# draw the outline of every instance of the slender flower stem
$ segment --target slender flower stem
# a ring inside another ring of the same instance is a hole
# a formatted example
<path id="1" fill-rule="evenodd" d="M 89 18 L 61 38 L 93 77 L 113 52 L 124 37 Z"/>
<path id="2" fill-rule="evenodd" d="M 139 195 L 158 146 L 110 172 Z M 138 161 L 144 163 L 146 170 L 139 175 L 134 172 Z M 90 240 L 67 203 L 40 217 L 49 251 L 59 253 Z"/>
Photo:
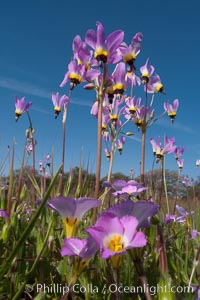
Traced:
<path id="1" fill-rule="evenodd" d="M 142 127 L 142 137 L 141 154 L 141 162 L 140 177 L 141 183 L 144 184 L 145 178 L 145 150 L 146 138 L 147 122 L 146 117 L 146 113 L 145 111 L 145 115 Z M 145 109 L 147 109 L 148 101 L 147 84 L 146 85 L 145 102 Z"/>
<path id="2" fill-rule="evenodd" d="M 144 179 L 145 175 L 145 152 L 146 136 L 146 128 L 142 129 L 142 139 L 141 152 L 142 150 L 141 155 L 141 163 L 140 178 L 142 184 L 144 184 L 145 178 Z"/>
<path id="3" fill-rule="evenodd" d="M 24 168 L 25 157 L 26 149 L 26 144 L 25 142 L 24 150 L 22 158 L 22 160 L 19 176 L 17 190 L 17 198 L 18 202 L 20 200 L 20 196 L 22 187 L 22 180 Z"/>
<path id="4" fill-rule="evenodd" d="M 114 158 L 115 152 L 115 140 L 116 142 L 115 138 L 112 142 L 111 154 L 109 164 L 109 168 L 107 177 L 107 181 L 110 182 L 111 182 L 112 171 Z M 106 195 L 109 193 L 110 189 L 109 187 L 106 187 L 101 199 L 102 201 L 102 207 L 103 207 L 105 199 L 106 199 Z M 111 204 L 110 201 L 110 196 L 108 202 L 108 206 L 109 208 Z"/>
<path id="5" fill-rule="evenodd" d="M 176 195 L 174 204 L 173 213 L 174 215 L 176 208 L 176 206 L 178 198 L 178 193 L 179 185 L 180 175 L 180 171 L 178 171 L 178 175 L 176 185 Z"/>
<path id="6" fill-rule="evenodd" d="M 68 110 L 67 109 L 67 105 L 64 105 L 63 117 L 62 122 L 62 166 L 59 180 L 58 189 L 60 195 L 63 195 L 63 191 L 64 173 L 65 155 L 66 141 L 66 128 L 67 114 Z M 68 94 L 69 100 L 71 97 L 72 91 L 74 87 L 75 86 L 71 86 Z"/>
<path id="7" fill-rule="evenodd" d="M 63 117 L 62 124 L 62 166 L 59 182 L 59 188 L 58 186 L 59 194 L 62 195 L 63 193 L 63 187 L 64 175 L 64 171 L 65 155 L 66 138 L 66 127 L 67 111 L 67 107 L 64 107 Z"/>
<path id="8" fill-rule="evenodd" d="M 137 255 L 136 251 L 129 250 L 128 252 L 131 258 L 134 265 L 140 281 L 143 287 L 143 290 L 145 294 L 146 299 L 148 300 L 152 300 L 151 296 L 149 292 L 147 279 L 145 274 L 143 264 L 141 258 Z"/>
<path id="9" fill-rule="evenodd" d="M 100 181 L 101 171 L 101 167 L 102 147 L 102 111 L 103 101 L 105 94 L 105 85 L 107 70 L 107 65 L 105 64 L 103 64 L 104 68 L 104 70 L 101 84 L 97 92 L 98 104 L 98 119 L 97 138 L 97 156 L 96 173 L 95 192 L 95 197 L 96 199 L 99 197 Z M 96 211 L 96 209 L 93 210 Z"/>
<path id="10" fill-rule="evenodd" d="M 165 195 L 166 199 L 167 209 L 168 215 L 169 213 L 169 201 L 168 197 L 167 184 L 166 179 L 165 164 L 165 156 L 163 156 L 162 163 L 162 171 L 163 175 L 162 175 L 164 187 Z"/>
<path id="11" fill-rule="evenodd" d="M 32 123 L 29 112 L 27 111 L 26 111 L 28 118 L 29 122 L 30 134 L 32 149 L 32 171 L 34 178 L 35 176 L 35 145 L 34 134 L 34 130 L 32 124 Z"/>
<path id="12" fill-rule="evenodd" d="M 13 175 L 14 165 L 14 161 L 15 145 L 15 139 L 13 142 L 12 155 L 12 157 L 10 169 L 9 184 L 8 194 L 7 199 L 7 213 L 10 215 L 12 207 L 12 199 L 13 183 Z"/>

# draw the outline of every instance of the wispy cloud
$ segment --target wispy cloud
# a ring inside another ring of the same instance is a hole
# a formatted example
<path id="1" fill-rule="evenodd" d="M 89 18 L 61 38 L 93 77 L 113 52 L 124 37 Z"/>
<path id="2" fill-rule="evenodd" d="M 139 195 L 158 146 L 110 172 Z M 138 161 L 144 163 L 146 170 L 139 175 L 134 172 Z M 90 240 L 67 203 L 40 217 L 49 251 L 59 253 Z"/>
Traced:
<path id="1" fill-rule="evenodd" d="M 0 77 L 0 87 L 4 88 L 18 92 L 43 98 L 47 99 L 51 99 L 51 92 L 39 86 L 33 84 L 29 82 L 24 81 L 20 81 L 13 78 L 10 78 Z M 75 98 L 74 97 L 71 101 L 71 104 L 83 106 L 87 106 L 88 107 L 92 106 L 92 103 L 87 102 L 87 101 Z M 37 110 L 45 113 L 47 112 L 38 108 L 34 110 Z"/>
<path id="2" fill-rule="evenodd" d="M 26 94 L 35 96 L 48 99 L 51 99 L 51 93 L 48 91 L 42 88 L 28 82 L 16 80 L 17 79 L 10 78 L 0 77 L 0 87 Z"/>
<path id="3" fill-rule="evenodd" d="M 154 123 L 160 126 L 162 126 L 166 128 L 170 128 L 171 129 L 173 125 L 173 129 L 179 131 L 190 134 L 196 134 L 195 130 L 192 128 L 183 124 L 178 122 L 175 120 L 174 124 L 172 125 L 169 120 L 163 119 L 159 120 L 160 121 L 156 123 Z"/>

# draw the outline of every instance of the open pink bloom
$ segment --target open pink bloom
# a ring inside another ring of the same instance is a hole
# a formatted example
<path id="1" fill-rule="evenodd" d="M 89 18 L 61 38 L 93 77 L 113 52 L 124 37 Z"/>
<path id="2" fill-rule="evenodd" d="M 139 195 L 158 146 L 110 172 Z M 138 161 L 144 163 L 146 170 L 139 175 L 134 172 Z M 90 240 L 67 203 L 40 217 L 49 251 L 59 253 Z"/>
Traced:
<path id="1" fill-rule="evenodd" d="M 128 199 L 129 200 L 122 201 L 110 207 L 105 213 L 111 213 L 118 217 L 119 218 L 121 218 L 126 215 L 135 217 L 139 222 L 137 228 L 137 229 L 142 228 L 146 228 L 150 226 L 150 218 L 157 214 L 159 209 L 159 205 L 155 204 L 153 201 L 141 200 L 135 202 L 135 201 Z"/>
<path id="2" fill-rule="evenodd" d="M 114 189 L 116 191 L 112 194 L 119 197 L 126 198 L 132 196 L 136 196 L 140 193 L 147 189 L 147 188 L 142 185 L 136 181 L 134 180 L 124 181 L 126 180 L 117 180 L 112 183 L 110 183 L 106 181 L 102 184 L 105 187 L 110 187 Z"/>
<path id="3" fill-rule="evenodd" d="M 142 84 L 146 84 L 148 83 L 150 78 L 154 71 L 154 67 L 151 65 L 149 65 L 149 58 L 148 58 L 145 64 L 145 65 L 140 68 L 142 83 Z"/>
<path id="4" fill-rule="evenodd" d="M 120 54 L 116 51 L 122 42 L 124 37 L 124 32 L 120 30 L 118 30 L 112 33 L 105 39 L 105 34 L 103 25 L 99 22 L 96 23 L 97 27 L 97 32 L 91 29 L 87 31 L 85 39 L 86 43 L 93 49 L 94 49 L 94 57 L 98 62 L 109 63 L 113 64 L 118 62 L 121 58 Z"/>
<path id="5" fill-rule="evenodd" d="M 172 122 L 173 123 L 176 116 L 176 113 L 179 106 L 179 102 L 178 99 L 175 99 L 173 102 L 173 104 L 168 103 L 170 102 L 165 103 L 167 102 L 164 102 L 164 108 L 170 118 Z"/>
<path id="6" fill-rule="evenodd" d="M 129 71 L 131 71 L 135 69 L 134 64 L 134 62 L 137 56 L 140 52 L 141 44 L 143 38 L 143 34 L 139 32 L 140 33 L 136 33 L 134 37 L 133 37 L 130 45 L 129 46 L 124 42 L 120 45 L 119 50 L 122 56 L 125 63 L 129 65 L 130 69 Z"/>
<path id="7" fill-rule="evenodd" d="M 15 112 L 16 118 L 15 116 L 16 122 L 22 114 L 27 111 L 28 111 L 28 110 L 32 104 L 32 102 L 27 102 L 29 103 L 25 104 L 25 97 L 23 97 L 20 99 L 16 98 L 15 107 Z"/>
<path id="8" fill-rule="evenodd" d="M 59 99 L 59 93 L 57 92 L 56 94 L 52 94 L 52 101 L 54 106 L 55 118 L 57 118 L 62 109 L 63 106 L 67 106 L 69 103 L 69 97 L 64 94 L 65 95 L 62 95 Z"/>
<path id="9" fill-rule="evenodd" d="M 137 232 L 138 221 L 135 217 L 131 216 L 124 216 L 120 218 L 108 213 L 103 214 L 97 221 L 95 225 L 87 229 L 87 231 L 100 247 L 101 251 L 101 257 L 105 259 L 116 255 L 125 254 L 128 249 L 140 247 L 144 247 L 147 243 L 146 237 L 143 232 Z"/>

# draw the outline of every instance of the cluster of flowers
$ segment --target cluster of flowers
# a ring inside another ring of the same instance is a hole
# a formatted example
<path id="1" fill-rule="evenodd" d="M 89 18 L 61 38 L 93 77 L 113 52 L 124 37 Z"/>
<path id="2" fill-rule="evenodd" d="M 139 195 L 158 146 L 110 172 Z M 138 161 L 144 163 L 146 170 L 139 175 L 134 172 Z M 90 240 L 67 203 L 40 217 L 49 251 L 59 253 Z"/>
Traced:
<path id="1" fill-rule="evenodd" d="M 172 222 L 175 223 L 186 224 L 188 227 L 189 229 L 190 225 L 190 220 L 192 216 L 194 213 L 194 211 L 188 212 L 182 207 L 178 205 L 176 205 L 176 209 L 179 214 L 180 215 L 174 214 L 166 214 L 165 219 L 165 223 L 168 224 Z M 199 237 L 197 236 L 200 236 L 200 232 L 199 232 L 195 229 L 191 229 L 190 231 L 191 239 L 195 239 Z"/>
<path id="2" fill-rule="evenodd" d="M 112 183 L 105 182 L 103 186 L 109 186 L 115 190 L 114 195 L 121 198 L 122 201 L 109 208 L 100 214 L 94 226 L 87 228 L 88 238 L 82 240 L 76 237 L 78 226 L 85 213 L 92 208 L 99 207 L 101 203 L 99 200 L 88 198 L 80 198 L 76 199 L 72 198 L 60 197 L 50 199 L 48 203 L 49 207 L 58 212 L 61 216 L 65 224 L 67 237 L 64 241 L 64 245 L 61 251 L 61 256 L 75 256 L 79 261 L 78 265 L 80 272 L 87 265 L 89 260 L 94 256 L 96 252 L 100 249 L 101 257 L 104 259 L 111 257 L 111 260 L 116 268 L 115 261 L 119 262 L 118 258 L 125 254 L 129 249 L 137 247 L 143 247 L 148 243 L 144 233 L 141 230 L 141 228 L 149 227 L 150 223 L 149 219 L 158 212 L 159 206 L 151 202 L 145 200 L 135 201 L 131 200 L 131 197 L 135 197 L 145 189 L 142 185 L 133 180 L 127 182 L 123 180 L 119 180 Z"/>
<path id="3" fill-rule="evenodd" d="M 44 160 L 39 160 L 39 170 L 41 175 L 47 178 L 48 178 L 48 169 L 49 169 L 51 165 L 50 158 L 51 160 L 51 156 L 48 154 L 44 156 Z"/>
<path id="4" fill-rule="evenodd" d="M 180 159 L 184 152 L 184 147 L 182 147 L 180 148 L 175 145 L 175 139 L 174 137 L 172 138 L 171 139 L 166 136 L 164 141 L 164 145 L 163 147 L 160 138 L 160 136 L 158 136 L 157 141 L 151 137 L 150 142 L 152 146 L 153 154 L 155 155 L 156 159 L 157 163 L 158 162 L 163 159 L 164 155 L 173 153 L 175 157 L 176 161 L 180 171 L 182 170 L 184 162 L 184 159 Z"/>

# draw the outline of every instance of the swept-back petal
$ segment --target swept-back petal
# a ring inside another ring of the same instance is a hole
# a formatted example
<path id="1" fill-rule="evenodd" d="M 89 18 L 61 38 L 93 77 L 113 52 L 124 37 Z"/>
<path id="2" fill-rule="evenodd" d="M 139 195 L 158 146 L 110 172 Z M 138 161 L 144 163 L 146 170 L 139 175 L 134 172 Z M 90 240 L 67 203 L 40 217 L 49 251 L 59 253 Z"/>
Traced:
<path id="1" fill-rule="evenodd" d="M 95 49 L 96 47 L 97 39 L 97 35 L 95 31 L 91 29 L 86 32 L 85 40 L 88 45 L 92 48 Z"/>
<path id="2" fill-rule="evenodd" d="M 58 106 L 58 99 L 59 93 L 57 92 L 56 94 L 52 93 L 52 101 L 54 106 Z"/>
<path id="3" fill-rule="evenodd" d="M 103 25 L 99 22 L 96 23 L 97 27 L 97 37 L 96 48 L 104 48 L 105 38 L 105 34 Z"/>
<path id="4" fill-rule="evenodd" d="M 33 102 L 28 102 L 25 106 L 23 110 L 23 112 L 25 112 L 31 107 L 32 103 Z"/>
<path id="5" fill-rule="evenodd" d="M 116 31 L 112 32 L 114 33 L 109 34 L 106 40 L 106 45 L 109 52 L 112 52 L 118 48 L 123 41 L 124 37 L 124 32 L 122 30 L 118 30 Z"/>

